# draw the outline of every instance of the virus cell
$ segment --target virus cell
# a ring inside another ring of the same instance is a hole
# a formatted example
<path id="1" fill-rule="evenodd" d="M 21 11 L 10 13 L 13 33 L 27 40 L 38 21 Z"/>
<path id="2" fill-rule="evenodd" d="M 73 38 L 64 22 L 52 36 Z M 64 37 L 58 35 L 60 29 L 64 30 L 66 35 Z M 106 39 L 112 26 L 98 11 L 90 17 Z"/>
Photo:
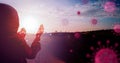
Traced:
<path id="1" fill-rule="evenodd" d="M 92 37 L 95 38 L 96 37 L 93 33 Z"/>
<path id="2" fill-rule="evenodd" d="M 73 51 L 73 49 L 70 49 L 69 52 L 72 53 Z"/>
<path id="3" fill-rule="evenodd" d="M 91 21 L 92 24 L 95 25 L 97 24 L 97 19 L 93 18 Z"/>
<path id="4" fill-rule="evenodd" d="M 120 24 L 115 24 L 117 25 L 114 25 L 113 29 L 115 33 L 116 33 L 120 34 Z"/>
<path id="5" fill-rule="evenodd" d="M 116 9 L 116 4 L 114 2 L 108 1 L 110 2 L 106 2 L 104 6 L 104 11 L 109 12 L 110 12 L 110 13 L 115 11 Z"/>
<path id="6" fill-rule="evenodd" d="M 118 63 L 117 58 L 117 57 L 116 53 L 112 50 L 108 48 L 105 48 L 100 50 L 96 53 L 95 58 L 95 63 Z"/>
<path id="7" fill-rule="evenodd" d="M 90 58 L 90 54 L 88 52 L 86 55 L 87 58 Z"/>
<path id="8" fill-rule="evenodd" d="M 62 24 L 63 26 L 67 26 L 69 23 L 68 19 L 62 19 Z"/>
<path id="9" fill-rule="evenodd" d="M 52 36 L 52 33 L 50 33 L 49 36 Z"/>
<path id="10" fill-rule="evenodd" d="M 77 15 L 80 15 L 80 11 L 77 11 Z"/>
<path id="11" fill-rule="evenodd" d="M 74 35 L 75 38 L 78 39 L 80 38 L 80 33 L 78 32 L 77 31 Z"/>
<path id="12" fill-rule="evenodd" d="M 87 52 L 86 54 L 86 58 L 89 58 L 91 61 L 88 63 L 118 63 L 119 61 L 119 53 L 115 51 L 119 51 L 116 49 L 119 47 L 119 43 L 117 42 L 116 42 L 112 45 L 108 47 L 109 46 L 102 45 L 102 42 L 101 41 L 97 41 L 97 45 L 99 45 L 99 47 L 97 48 L 94 46 L 90 46 L 90 49 L 93 53 L 92 54 Z M 107 44 L 105 45 L 110 45 L 110 41 L 111 42 L 108 38 L 108 41 L 107 39 L 105 43 Z"/>

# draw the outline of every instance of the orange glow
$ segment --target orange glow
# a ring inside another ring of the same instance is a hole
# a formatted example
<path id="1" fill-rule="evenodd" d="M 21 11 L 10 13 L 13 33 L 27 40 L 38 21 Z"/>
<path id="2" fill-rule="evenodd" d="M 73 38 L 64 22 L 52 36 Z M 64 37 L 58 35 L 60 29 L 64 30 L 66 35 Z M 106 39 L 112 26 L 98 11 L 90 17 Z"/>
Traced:
<path id="1" fill-rule="evenodd" d="M 38 29 L 40 24 L 42 23 L 38 22 L 38 19 L 33 16 L 25 16 L 25 17 L 20 19 L 22 20 L 20 24 L 21 25 L 20 28 L 23 27 L 25 28 L 27 33 L 36 33 Z"/>

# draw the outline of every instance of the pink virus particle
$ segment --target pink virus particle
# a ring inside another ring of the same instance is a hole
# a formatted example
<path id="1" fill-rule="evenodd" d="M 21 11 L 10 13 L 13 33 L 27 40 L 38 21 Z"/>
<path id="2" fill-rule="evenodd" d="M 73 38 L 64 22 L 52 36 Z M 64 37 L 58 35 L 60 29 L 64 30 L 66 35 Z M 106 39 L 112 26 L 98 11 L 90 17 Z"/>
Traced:
<path id="1" fill-rule="evenodd" d="M 115 47 L 118 47 L 120 45 L 117 43 L 115 43 Z"/>
<path id="2" fill-rule="evenodd" d="M 90 54 L 88 52 L 86 55 L 86 58 L 90 58 Z"/>
<path id="3" fill-rule="evenodd" d="M 115 11 L 116 9 L 116 4 L 114 2 L 110 1 L 108 2 L 106 2 L 104 6 L 104 11 L 109 12 L 110 12 L 110 13 Z"/>
<path id="4" fill-rule="evenodd" d="M 80 33 L 78 32 L 77 31 L 74 35 L 75 38 L 78 39 L 80 38 Z"/>
<path id="5" fill-rule="evenodd" d="M 96 43 L 100 46 L 101 45 L 101 41 L 99 41 Z"/>
<path id="6" fill-rule="evenodd" d="M 114 47 L 110 46 L 111 49 Z"/>
<path id="7" fill-rule="evenodd" d="M 62 24 L 63 26 L 67 26 L 69 23 L 68 19 L 62 19 Z"/>
<path id="8" fill-rule="evenodd" d="M 97 24 L 97 19 L 93 18 L 91 21 L 92 24 L 95 25 Z"/>
<path id="9" fill-rule="evenodd" d="M 93 33 L 92 37 L 95 38 L 96 37 Z"/>
<path id="10" fill-rule="evenodd" d="M 71 53 L 74 51 L 71 49 L 68 51 Z"/>
<path id="11" fill-rule="evenodd" d="M 82 2 L 82 4 L 86 4 L 90 1 L 88 0 L 81 0 Z"/>
<path id="12" fill-rule="evenodd" d="M 52 36 L 51 32 L 49 35 Z"/>
<path id="13" fill-rule="evenodd" d="M 113 29 L 115 33 L 120 33 L 120 24 L 115 24 L 117 25 L 114 25 Z"/>
<path id="14" fill-rule="evenodd" d="M 118 60 L 117 55 L 113 50 L 108 48 L 103 48 L 105 49 L 101 49 L 96 53 L 95 58 L 95 63 L 118 63 Z"/>
<path id="15" fill-rule="evenodd" d="M 106 40 L 106 43 L 109 44 L 110 42 L 110 40 Z"/>
<path id="16" fill-rule="evenodd" d="M 77 11 L 77 15 L 80 15 L 82 13 L 79 11 Z"/>
<path id="17" fill-rule="evenodd" d="M 92 47 L 91 45 L 90 50 L 92 50 L 93 52 L 94 48 L 93 45 Z"/>

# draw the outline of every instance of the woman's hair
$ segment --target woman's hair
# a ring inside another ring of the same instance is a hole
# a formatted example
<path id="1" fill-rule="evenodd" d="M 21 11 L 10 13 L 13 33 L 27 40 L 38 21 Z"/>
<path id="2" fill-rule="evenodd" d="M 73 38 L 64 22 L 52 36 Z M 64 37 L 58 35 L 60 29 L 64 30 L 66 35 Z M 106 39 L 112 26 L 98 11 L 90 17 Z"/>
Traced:
<path id="1" fill-rule="evenodd" d="M 19 25 L 19 20 L 17 12 L 14 8 L 7 4 L 1 3 L 0 4 L 0 33 L 5 34 L 10 34 L 17 33 L 17 32 Z"/>

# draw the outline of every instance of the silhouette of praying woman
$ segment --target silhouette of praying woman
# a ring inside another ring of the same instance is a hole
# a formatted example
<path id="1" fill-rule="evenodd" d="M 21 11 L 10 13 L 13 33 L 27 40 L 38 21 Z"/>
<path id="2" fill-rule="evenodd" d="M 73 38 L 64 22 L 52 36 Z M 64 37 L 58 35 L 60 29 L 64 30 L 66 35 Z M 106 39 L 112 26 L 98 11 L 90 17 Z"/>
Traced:
<path id="1" fill-rule="evenodd" d="M 16 10 L 12 7 L 6 4 L 0 3 L 0 63 L 27 63 L 26 58 L 31 59 L 35 58 L 35 57 L 37 53 L 40 49 L 40 43 L 39 43 L 41 35 L 42 35 L 44 30 L 43 25 L 41 25 L 38 33 L 36 33 L 36 36 L 30 48 L 29 46 L 28 46 L 24 38 L 26 34 L 26 33 L 25 29 L 21 29 L 21 31 L 17 33 L 17 32 L 19 25 L 19 18 Z"/>

